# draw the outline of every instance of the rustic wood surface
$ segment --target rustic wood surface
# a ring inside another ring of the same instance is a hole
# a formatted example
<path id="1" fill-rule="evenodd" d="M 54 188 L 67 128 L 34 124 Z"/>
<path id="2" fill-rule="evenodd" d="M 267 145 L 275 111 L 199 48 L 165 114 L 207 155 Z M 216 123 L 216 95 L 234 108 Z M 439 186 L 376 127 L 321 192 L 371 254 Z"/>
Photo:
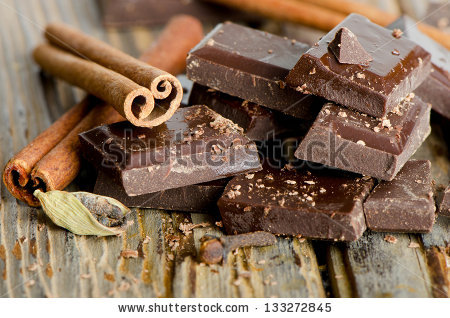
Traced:
<path id="1" fill-rule="evenodd" d="M 145 209 L 132 209 L 133 223 L 123 237 L 96 238 L 76 236 L 52 224 L 40 209 L 30 208 L 14 199 L 1 183 L 0 230 L 0 297 L 326 297 L 448 297 L 450 276 L 449 266 L 450 220 L 439 217 L 432 233 L 423 235 L 394 234 L 398 241 L 394 244 L 384 241 L 385 233 L 368 232 L 358 241 L 350 244 L 317 242 L 295 238 L 278 238 L 277 246 L 240 249 L 222 265 L 206 266 L 198 262 L 196 257 L 199 247 L 199 239 L 206 234 L 222 235 L 220 229 L 213 224 L 220 218 L 214 215 L 184 214 Z M 70 1 L 66 0 L 0 0 L 0 7 L 0 146 L 0 163 L 2 168 L 11 156 L 27 144 L 53 121 L 83 97 L 85 93 L 66 84 L 40 74 L 39 69 L 32 60 L 30 52 L 37 43 L 43 41 L 42 30 L 48 21 L 63 21 L 112 44 L 135 56 L 149 46 L 160 30 L 137 27 L 121 30 L 103 28 L 96 2 L 91 0 Z M 432 160 L 433 176 L 437 185 L 448 183 L 449 156 L 438 126 L 434 126 L 432 134 L 414 157 Z M 423 1 L 366 0 L 394 13 L 423 7 Z M 302 36 L 309 32 L 309 39 L 319 33 L 301 27 L 270 22 L 265 26 L 267 30 Z M 195 228 L 192 234 L 184 235 L 179 229 L 180 224 L 188 222 L 198 223 L 209 222 L 211 226 Z M 89 172 L 84 172 L 68 189 L 73 190 L 90 188 L 86 182 Z M 120 251 L 124 249 L 139 250 L 139 257 L 135 259 L 120 258 Z M 408 247 L 412 241 L 419 244 L 417 248 Z"/>

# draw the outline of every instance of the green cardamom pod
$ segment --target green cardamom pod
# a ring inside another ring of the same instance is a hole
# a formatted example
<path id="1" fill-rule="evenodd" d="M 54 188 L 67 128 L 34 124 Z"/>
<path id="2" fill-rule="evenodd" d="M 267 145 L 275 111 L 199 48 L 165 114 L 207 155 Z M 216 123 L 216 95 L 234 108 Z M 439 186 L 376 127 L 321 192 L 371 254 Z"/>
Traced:
<path id="1" fill-rule="evenodd" d="M 126 217 L 130 210 L 120 202 L 114 199 L 86 192 L 49 191 L 45 193 L 39 190 L 35 190 L 33 195 L 38 198 L 46 215 L 57 225 L 79 235 L 95 235 L 100 236 L 119 235 L 125 231 L 127 224 Z"/>

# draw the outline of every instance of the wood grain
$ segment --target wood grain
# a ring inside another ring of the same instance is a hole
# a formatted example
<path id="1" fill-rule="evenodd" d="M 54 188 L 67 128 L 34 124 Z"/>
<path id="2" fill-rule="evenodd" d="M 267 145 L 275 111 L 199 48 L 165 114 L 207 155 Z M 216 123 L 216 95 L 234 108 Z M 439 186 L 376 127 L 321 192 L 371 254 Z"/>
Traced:
<path id="1" fill-rule="evenodd" d="M 297 238 L 279 238 L 275 246 L 260 248 L 244 248 L 229 256 L 225 265 L 206 266 L 197 261 L 200 238 L 205 234 L 222 235 L 221 229 L 214 225 L 219 216 L 176 213 L 145 209 L 132 209 L 133 223 L 123 237 L 96 238 L 76 236 L 53 225 L 40 209 L 30 208 L 14 200 L 2 184 L 0 191 L 0 297 L 273 297 L 323 297 L 330 292 L 332 296 L 343 297 L 409 296 L 442 297 L 448 294 L 449 221 L 443 217 L 438 220 L 432 233 L 424 235 L 397 235 L 397 245 L 384 242 L 384 234 L 366 233 L 361 241 L 347 245 L 326 243 L 323 250 Z M 24 146 L 84 96 L 83 92 L 50 77 L 40 74 L 39 69 L 31 60 L 31 51 L 36 44 L 42 42 L 42 28 L 49 20 L 66 22 L 137 57 L 150 44 L 161 29 L 131 28 L 125 30 L 103 29 L 95 1 L 41 0 L 20 1 L 4 0 L 0 5 L 0 43 L 2 50 L 0 57 L 0 97 L 0 164 L 4 165 L 10 157 Z M 416 156 L 433 159 L 433 176 L 439 184 L 447 181 L 449 163 L 447 154 L 437 128 Z M 209 222 L 211 226 L 194 229 L 192 234 L 184 235 L 179 229 L 180 224 L 188 222 L 198 223 Z M 327 255 L 326 266 L 320 268 L 330 276 L 331 290 L 324 290 L 329 281 L 323 280 L 319 270 L 318 259 L 323 252 Z M 138 250 L 139 258 L 126 259 L 119 256 L 122 249 Z M 67 187 L 70 192 L 85 187 L 84 183 L 76 182 Z M 410 241 L 419 243 L 420 248 L 408 248 Z M 387 7 L 398 8 L 385 0 L 379 0 Z M 172 248 L 173 238 L 179 239 L 179 247 Z"/>

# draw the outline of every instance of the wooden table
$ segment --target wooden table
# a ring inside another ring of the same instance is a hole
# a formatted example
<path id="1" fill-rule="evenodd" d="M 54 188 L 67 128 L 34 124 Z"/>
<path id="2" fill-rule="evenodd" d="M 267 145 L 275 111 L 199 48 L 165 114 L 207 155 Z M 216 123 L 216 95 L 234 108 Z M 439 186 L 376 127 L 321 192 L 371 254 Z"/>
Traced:
<path id="1" fill-rule="evenodd" d="M 424 235 L 394 234 L 398 241 L 395 245 L 384 241 L 385 234 L 368 232 L 358 241 L 351 244 L 322 242 L 280 237 L 276 246 L 261 248 L 245 248 L 230 256 L 224 265 L 206 266 L 196 261 L 200 238 L 205 234 L 221 235 L 220 229 L 213 225 L 217 217 L 210 215 L 175 213 L 134 208 L 132 212 L 134 223 L 123 237 L 98 238 L 77 236 L 53 225 L 40 209 L 31 208 L 13 199 L 2 183 L 0 215 L 0 297 L 257 297 L 350 297 L 447 297 L 449 293 L 449 264 L 450 220 L 439 217 L 432 233 Z M 42 40 L 42 30 L 47 21 L 64 21 L 112 44 L 135 56 L 148 47 L 159 30 L 140 27 L 125 30 L 103 29 L 96 2 L 89 0 L 74 1 L 54 0 L 2 0 L 0 4 L 1 53 L 0 58 L 0 162 L 3 167 L 12 155 L 21 149 L 63 113 L 81 99 L 84 93 L 65 84 L 42 76 L 31 58 L 31 49 Z M 437 184 L 447 184 L 449 166 L 448 153 L 438 126 L 434 126 L 432 134 L 414 157 L 430 159 L 433 165 L 433 176 Z M 195 223 L 208 222 L 213 226 L 194 229 L 192 235 L 183 235 L 178 226 L 186 221 Z M 141 256 L 136 259 L 119 258 L 122 249 L 138 249 Z M 391 10 L 400 10 L 403 1 L 376 1 Z M 171 234 L 180 237 L 179 246 L 172 250 L 166 235 Z M 74 190 L 85 186 L 80 178 L 68 190 Z M 411 242 L 418 243 L 418 248 L 407 247 Z M 286 30 L 285 26 L 276 25 L 276 30 Z M 148 243 L 142 243 L 148 235 Z"/>

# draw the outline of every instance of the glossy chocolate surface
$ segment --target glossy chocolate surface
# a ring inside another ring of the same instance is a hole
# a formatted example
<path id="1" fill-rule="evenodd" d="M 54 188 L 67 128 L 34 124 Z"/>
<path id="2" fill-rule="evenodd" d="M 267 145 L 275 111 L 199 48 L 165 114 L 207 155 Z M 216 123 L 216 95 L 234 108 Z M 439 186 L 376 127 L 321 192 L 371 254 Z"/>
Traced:
<path id="1" fill-rule="evenodd" d="M 431 184 L 431 163 L 427 160 L 409 160 L 403 167 L 393 181 L 384 181 L 377 185 L 364 203 L 364 212 L 366 217 L 367 227 L 375 231 L 398 232 L 405 232 L 409 233 L 420 232 L 427 232 L 431 231 L 435 217 L 435 206 Z"/>
<path id="2" fill-rule="evenodd" d="M 314 170 L 304 168 L 299 170 L 275 169 L 265 166 L 262 171 L 233 178 L 228 184 L 218 204 L 225 228 L 228 233 L 241 233 L 260 230 L 283 235 L 300 235 L 313 238 L 352 241 L 358 239 L 366 229 L 362 206 L 363 201 L 368 194 L 373 185 L 373 180 L 369 178 L 361 178 L 353 174 L 331 169 Z"/>
<path id="3" fill-rule="evenodd" d="M 145 128 L 133 126 L 128 122 L 122 122 L 110 125 L 100 126 L 79 135 L 84 156 L 98 168 L 109 172 L 124 188 L 128 195 L 137 195 L 220 179 L 249 171 L 259 170 L 260 166 L 255 144 L 242 134 L 242 129 L 236 125 L 205 106 L 193 106 L 179 109 L 172 117 L 162 125 L 152 128 Z"/>
<path id="4" fill-rule="evenodd" d="M 426 77 L 430 71 L 430 54 L 413 42 L 405 38 L 397 38 L 393 36 L 391 31 L 374 24 L 364 17 L 356 14 L 351 14 L 303 55 L 285 80 L 293 87 L 299 87 L 304 91 L 308 91 L 333 101 L 376 117 L 382 117 L 392 110 L 402 99 L 419 85 Z M 373 59 L 365 66 L 354 64 L 340 64 L 333 53 L 328 49 L 328 45 L 333 39 L 337 31 L 344 26 L 354 33 L 360 43 Z"/>
<path id="5" fill-rule="evenodd" d="M 429 124 L 430 108 L 417 97 L 403 101 L 397 108 L 384 119 L 379 119 L 329 103 L 324 106 L 312 127 L 296 151 L 295 156 L 300 159 L 324 164 L 330 166 L 386 180 L 392 180 L 403 165 L 417 149 L 429 134 L 431 129 Z"/>
<path id="6" fill-rule="evenodd" d="M 228 22 L 216 26 L 189 54 L 187 60 L 187 76 L 194 82 L 266 107 L 277 110 L 296 117 L 310 119 L 317 114 L 321 99 L 313 96 L 304 95 L 285 85 L 284 79 L 295 64 L 301 54 L 308 50 L 308 45 L 267 33 Z"/>
<path id="7" fill-rule="evenodd" d="M 416 22 L 407 16 L 402 16 L 387 27 L 390 29 L 399 29 L 403 31 L 403 36 L 423 47 L 431 54 L 432 70 L 427 79 L 414 91 L 424 102 L 431 103 L 433 110 L 450 120 L 450 51 L 420 31 L 417 27 Z"/>
<path id="8" fill-rule="evenodd" d="M 128 207 L 149 208 L 175 211 L 179 211 L 203 213 L 212 213 L 217 211 L 217 202 L 222 194 L 225 187 L 229 180 L 228 178 L 216 180 L 208 182 L 171 189 L 153 193 L 134 196 L 128 196 L 122 186 L 114 181 L 109 175 L 102 171 L 99 172 L 93 193 L 101 195 L 111 197 L 118 200 Z"/>

